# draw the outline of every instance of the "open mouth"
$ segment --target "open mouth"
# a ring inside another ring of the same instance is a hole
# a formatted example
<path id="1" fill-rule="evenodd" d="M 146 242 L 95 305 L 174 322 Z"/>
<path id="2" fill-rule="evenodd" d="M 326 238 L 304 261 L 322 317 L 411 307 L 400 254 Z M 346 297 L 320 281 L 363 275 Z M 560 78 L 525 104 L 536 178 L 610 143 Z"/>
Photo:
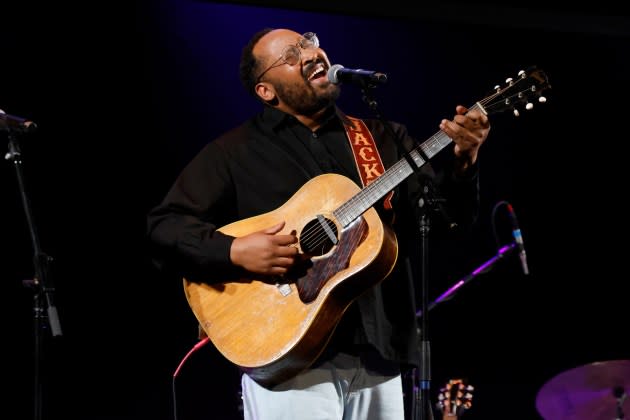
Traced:
<path id="1" fill-rule="evenodd" d="M 318 63 L 313 66 L 315 67 L 310 71 L 310 72 L 308 76 L 308 81 L 313 81 L 319 79 L 323 77 L 326 77 L 326 68 L 324 64 L 322 63 Z"/>

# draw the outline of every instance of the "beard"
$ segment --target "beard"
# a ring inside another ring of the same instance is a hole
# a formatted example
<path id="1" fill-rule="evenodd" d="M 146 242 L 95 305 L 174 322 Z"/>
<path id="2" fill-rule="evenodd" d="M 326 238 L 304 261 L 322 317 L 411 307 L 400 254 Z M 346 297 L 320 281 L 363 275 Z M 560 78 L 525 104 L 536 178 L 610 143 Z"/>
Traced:
<path id="1" fill-rule="evenodd" d="M 314 87 L 308 83 L 301 81 L 299 83 L 287 84 L 279 84 L 275 85 L 276 93 L 281 100 L 296 113 L 302 115 L 311 115 L 334 104 L 340 94 L 340 87 L 332 83 L 328 83 Z"/>

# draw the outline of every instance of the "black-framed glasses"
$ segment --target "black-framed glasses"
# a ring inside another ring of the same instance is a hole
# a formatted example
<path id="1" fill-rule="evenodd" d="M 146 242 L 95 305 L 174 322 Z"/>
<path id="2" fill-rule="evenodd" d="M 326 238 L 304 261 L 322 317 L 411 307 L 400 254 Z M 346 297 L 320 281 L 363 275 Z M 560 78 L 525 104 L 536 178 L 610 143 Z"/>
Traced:
<path id="1" fill-rule="evenodd" d="M 309 49 L 318 48 L 320 44 L 317 35 L 313 32 L 305 32 L 295 45 L 289 45 L 283 49 L 282 53 L 279 58 L 263 71 L 260 74 L 256 79 L 257 84 L 259 82 L 263 75 L 271 69 L 280 65 L 287 64 L 294 67 L 300 60 L 301 54 L 300 49 Z"/>

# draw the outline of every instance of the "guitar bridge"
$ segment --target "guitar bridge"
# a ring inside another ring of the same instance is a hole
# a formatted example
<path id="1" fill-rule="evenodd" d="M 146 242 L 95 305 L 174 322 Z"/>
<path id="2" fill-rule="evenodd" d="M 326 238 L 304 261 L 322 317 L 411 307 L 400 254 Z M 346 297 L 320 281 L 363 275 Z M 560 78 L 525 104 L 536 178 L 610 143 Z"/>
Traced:
<path id="1" fill-rule="evenodd" d="M 290 285 L 287 283 L 276 283 L 276 286 L 281 295 L 286 297 L 287 296 L 292 292 Z"/>

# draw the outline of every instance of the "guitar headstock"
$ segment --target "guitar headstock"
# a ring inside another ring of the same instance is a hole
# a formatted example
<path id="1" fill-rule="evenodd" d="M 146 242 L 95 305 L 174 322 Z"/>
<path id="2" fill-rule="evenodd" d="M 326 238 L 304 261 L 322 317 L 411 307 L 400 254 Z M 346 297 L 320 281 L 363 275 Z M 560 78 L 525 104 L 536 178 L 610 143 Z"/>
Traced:
<path id="1" fill-rule="evenodd" d="M 488 115 L 509 110 L 510 109 L 517 118 L 520 114 L 519 107 L 523 107 L 526 111 L 534 108 L 534 102 L 542 103 L 546 103 L 546 97 L 542 95 L 545 91 L 551 88 L 547 76 L 542 70 L 533 67 L 526 71 L 521 69 L 516 78 L 507 78 L 505 87 L 496 86 L 493 93 L 476 104 L 484 109 Z"/>
<path id="2" fill-rule="evenodd" d="M 443 420 L 450 420 L 454 417 L 458 418 L 472 406 L 472 402 L 474 387 L 466 383 L 461 379 L 450 379 L 443 388 L 441 388 L 438 397 L 438 401 L 436 405 L 439 412 L 443 413 Z"/>

